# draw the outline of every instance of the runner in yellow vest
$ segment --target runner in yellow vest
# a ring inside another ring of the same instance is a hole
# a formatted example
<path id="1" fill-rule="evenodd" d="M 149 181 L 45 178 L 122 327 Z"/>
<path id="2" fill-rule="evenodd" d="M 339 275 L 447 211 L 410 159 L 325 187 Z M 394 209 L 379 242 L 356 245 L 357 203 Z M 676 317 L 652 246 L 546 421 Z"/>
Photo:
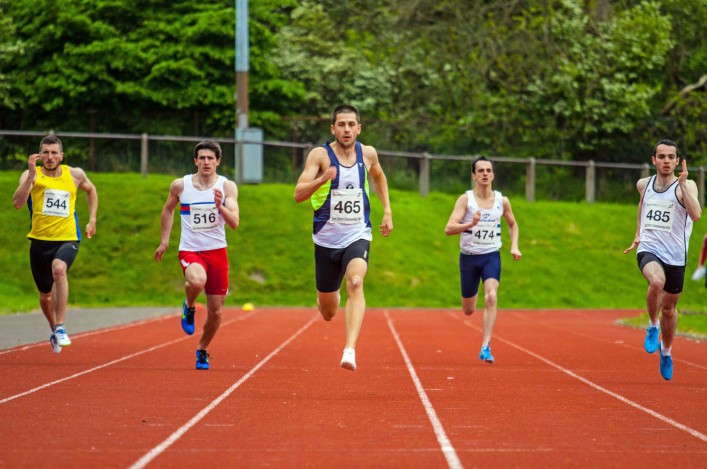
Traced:
<path id="1" fill-rule="evenodd" d="M 55 353 L 59 353 L 62 348 L 70 345 L 71 341 L 64 327 L 69 289 L 67 274 L 77 255 L 81 237 L 75 205 L 78 188 L 86 192 L 89 212 L 89 221 L 86 227 L 86 234 L 89 239 L 95 234 L 98 199 L 96 188 L 81 169 L 61 164 L 64 158 L 62 142 L 57 136 L 50 135 L 43 138 L 40 144 L 40 153 L 29 155 L 28 168 L 20 177 L 19 185 L 13 196 L 13 205 L 19 209 L 27 203 L 31 219 L 31 229 L 27 236 L 30 241 L 30 263 L 33 277 L 39 293 L 39 303 L 51 329 L 50 344 Z M 37 160 L 41 161 L 41 168 L 37 168 Z"/>

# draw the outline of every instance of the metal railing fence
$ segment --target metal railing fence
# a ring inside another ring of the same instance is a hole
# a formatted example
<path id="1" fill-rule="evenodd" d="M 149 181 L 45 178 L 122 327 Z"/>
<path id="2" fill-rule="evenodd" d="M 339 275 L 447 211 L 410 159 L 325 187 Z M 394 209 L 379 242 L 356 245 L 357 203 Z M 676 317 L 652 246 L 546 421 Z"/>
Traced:
<path id="1" fill-rule="evenodd" d="M 485 155 L 497 166 L 495 186 L 510 194 L 523 195 L 530 202 L 538 199 L 587 201 L 585 202 L 635 200 L 635 184 L 638 178 L 650 175 L 653 168 L 648 164 L 584 161 L 570 161 Z M 65 151 L 70 161 L 91 171 L 108 172 L 140 172 L 144 178 L 150 173 L 184 174 L 193 170 L 192 145 L 207 137 L 110 133 L 58 132 L 64 143 Z M 471 161 L 480 155 L 447 155 L 392 151 L 377 149 L 391 188 L 418 191 L 421 196 L 427 196 L 431 191 L 459 193 L 471 187 Z M 239 165 L 227 155 L 235 155 L 237 145 L 250 144 L 263 145 L 263 182 L 294 183 L 298 177 L 307 154 L 314 148 L 313 144 L 278 141 L 252 141 L 229 138 L 208 137 L 220 142 L 224 154 L 220 170 L 221 174 L 233 174 L 236 181 L 241 180 L 236 169 Z M 37 150 L 39 139 L 49 133 L 37 131 L 0 130 L 0 166 L 5 169 L 23 168 L 28 154 Z M 688 170 L 697 184 L 700 204 L 705 207 L 705 166 L 688 166 Z M 110 155 L 109 159 L 97 155 Z"/>

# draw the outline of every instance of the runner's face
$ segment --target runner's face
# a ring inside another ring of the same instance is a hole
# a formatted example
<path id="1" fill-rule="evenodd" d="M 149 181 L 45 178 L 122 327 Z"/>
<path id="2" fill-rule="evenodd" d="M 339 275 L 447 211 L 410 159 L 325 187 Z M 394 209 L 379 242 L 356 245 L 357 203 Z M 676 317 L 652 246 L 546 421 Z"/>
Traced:
<path id="1" fill-rule="evenodd" d="M 668 176 L 674 173 L 675 168 L 679 161 L 675 147 L 668 145 L 662 144 L 657 146 L 655 154 L 652 158 L 653 163 L 655 166 L 658 173 L 663 176 Z"/>
<path id="2" fill-rule="evenodd" d="M 63 160 L 63 152 L 61 152 L 59 144 L 43 144 L 41 147 L 40 157 L 43 167 L 48 170 L 52 171 L 57 169 Z"/>
<path id="3" fill-rule="evenodd" d="M 491 162 L 487 161 L 480 161 L 476 163 L 475 169 L 475 173 L 473 175 L 473 179 L 477 185 L 487 186 L 491 184 L 495 176 Z"/>
<path id="4" fill-rule="evenodd" d="M 206 149 L 202 149 L 198 151 L 197 156 L 194 161 L 198 169 L 198 173 L 204 175 L 209 175 L 215 173 L 216 169 L 220 163 L 220 159 L 217 159 L 216 154 L 211 150 Z"/>
<path id="5" fill-rule="evenodd" d="M 331 126 L 331 131 L 334 136 L 337 143 L 344 147 L 347 147 L 353 145 L 361 131 L 361 126 L 357 121 L 355 113 L 342 113 L 337 114 L 335 124 Z"/>

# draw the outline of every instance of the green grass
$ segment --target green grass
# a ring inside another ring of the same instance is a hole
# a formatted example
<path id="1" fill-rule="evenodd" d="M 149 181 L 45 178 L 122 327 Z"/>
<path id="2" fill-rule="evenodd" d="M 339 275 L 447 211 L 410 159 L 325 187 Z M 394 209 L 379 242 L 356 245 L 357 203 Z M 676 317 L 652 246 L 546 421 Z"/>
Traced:
<path id="1" fill-rule="evenodd" d="M 678 317 L 678 329 L 679 335 L 697 338 L 703 340 L 707 340 L 707 314 L 703 313 L 694 313 L 687 311 L 680 310 Z M 646 328 L 648 324 L 649 318 L 648 313 L 644 313 L 638 316 L 622 319 L 619 323 L 633 327 L 640 328 Z"/>
<path id="2" fill-rule="evenodd" d="M 554 202 L 529 203 L 517 196 L 511 200 L 520 229 L 520 247 L 524 258 L 517 263 L 509 257 L 506 229 L 502 254 L 503 274 L 499 297 L 499 308 L 644 308 L 646 283 L 637 268 L 634 254 L 623 255 L 635 232 L 636 200 L 626 200 L 626 204 Z M 96 237 L 82 242 L 79 255 L 70 272 L 70 305 L 86 307 L 179 305 L 183 294 L 183 278 L 176 258 L 180 224 L 176 216 L 170 247 L 162 264 L 152 259 L 160 237 L 159 217 L 173 176 L 151 175 L 144 179 L 136 174 L 90 174 L 99 191 L 99 210 Z M 315 296 L 310 204 L 295 204 L 292 184 L 242 185 L 240 189 L 241 226 L 235 231 L 229 230 L 230 288 L 227 306 L 249 302 L 259 305 L 315 306 Z M 447 237 L 443 230 L 457 196 L 437 193 L 421 198 L 416 192 L 391 190 L 391 201 L 395 228 L 390 238 L 382 238 L 375 229 L 382 218 L 380 204 L 374 199 L 372 218 L 375 233 L 365 287 L 368 307 L 460 307 L 458 268 L 458 236 Z M 4 281 L 0 285 L 0 314 L 36 310 L 37 298 L 28 263 L 29 242 L 25 239 L 29 222 L 27 209 L 15 210 L 10 202 L 20 173 L 0 172 L 1 215 L 7 226 L 0 234 L 3 252 L 0 263 Z M 684 291 L 679 304 L 680 311 L 706 312 L 707 290 L 702 282 L 692 282 L 689 277 L 696 264 L 703 233 L 707 232 L 707 216 L 695 224 Z M 87 215 L 85 198 L 81 192 L 78 205 L 81 226 L 85 226 Z"/>

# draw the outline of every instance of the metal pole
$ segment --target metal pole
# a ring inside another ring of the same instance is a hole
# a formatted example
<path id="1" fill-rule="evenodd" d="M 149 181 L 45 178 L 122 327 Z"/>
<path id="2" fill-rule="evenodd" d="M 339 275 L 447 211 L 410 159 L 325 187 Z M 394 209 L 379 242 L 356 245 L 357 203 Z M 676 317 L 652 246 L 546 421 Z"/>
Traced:
<path id="1" fill-rule="evenodd" d="M 249 105 L 248 94 L 249 50 L 248 0 L 236 0 L 235 9 L 236 16 L 235 27 L 235 48 L 236 94 L 236 126 L 238 130 L 247 129 L 249 125 L 248 120 Z M 235 179 L 239 183 L 243 181 L 243 157 L 244 145 L 238 140 L 235 145 L 236 153 L 236 175 Z M 237 129 L 236 134 L 237 141 L 239 138 L 239 133 Z"/>
<path id="2" fill-rule="evenodd" d="M 419 193 L 422 197 L 426 197 L 429 192 L 429 183 L 430 163 L 430 159 L 429 154 L 425 152 L 422 157 L 419 161 Z"/>
<path id="3" fill-rule="evenodd" d="M 526 183 L 525 190 L 526 200 L 530 202 L 535 202 L 535 188 L 536 166 L 536 161 L 534 157 L 528 158 L 528 163 L 526 167 Z"/>
<path id="4" fill-rule="evenodd" d="M 141 136 L 141 175 L 144 180 L 147 176 L 148 172 L 148 165 L 149 139 L 147 133 L 143 133 Z"/>
<path id="5" fill-rule="evenodd" d="M 235 33 L 236 43 L 236 50 L 235 65 L 237 90 L 236 103 L 236 124 L 238 128 L 248 128 L 248 114 L 249 110 L 248 93 L 249 52 L 249 27 L 248 20 L 249 16 L 248 7 L 248 0 L 236 0 L 236 29 Z"/>
<path id="6" fill-rule="evenodd" d="M 589 160 L 586 170 L 585 181 L 585 198 L 586 202 L 591 203 L 595 203 L 595 187 L 596 169 L 594 160 Z"/>

